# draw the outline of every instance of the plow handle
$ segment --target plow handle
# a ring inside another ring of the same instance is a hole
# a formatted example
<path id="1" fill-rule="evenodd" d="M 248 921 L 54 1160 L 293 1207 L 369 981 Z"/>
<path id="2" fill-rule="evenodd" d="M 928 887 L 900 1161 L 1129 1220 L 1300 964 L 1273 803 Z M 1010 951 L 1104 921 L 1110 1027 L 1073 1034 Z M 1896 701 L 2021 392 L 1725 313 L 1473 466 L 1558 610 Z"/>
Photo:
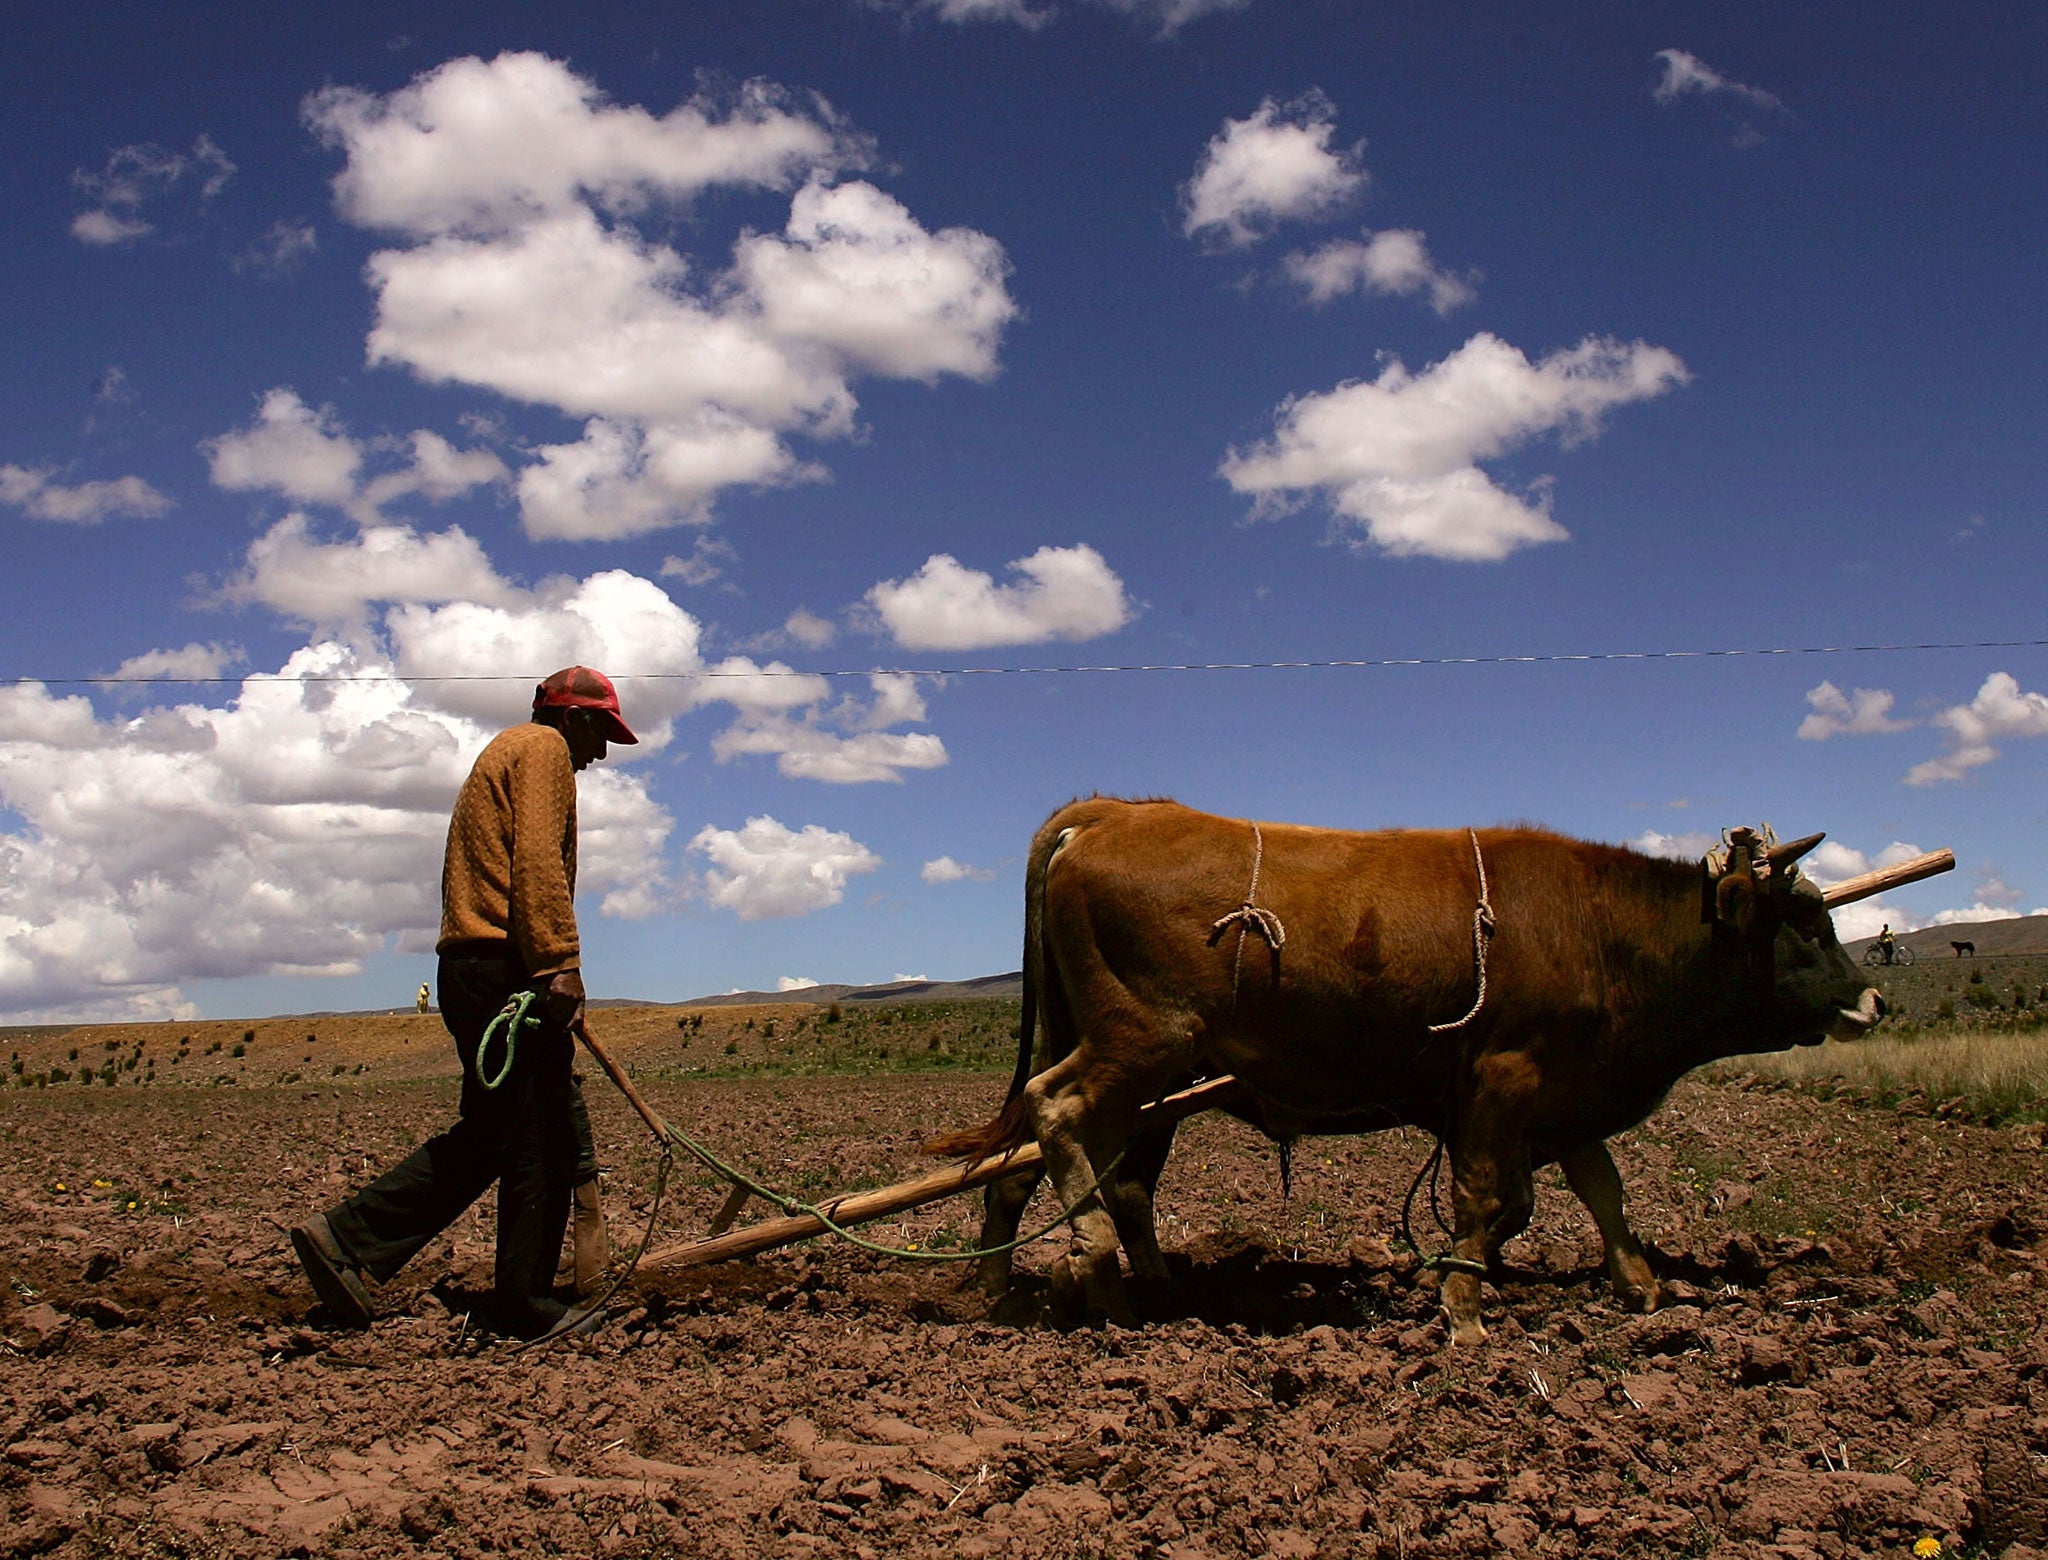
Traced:
<path id="1" fill-rule="evenodd" d="M 579 1017 L 575 1025 L 575 1033 L 659 1141 L 667 1144 L 672 1134 L 668 1124 L 644 1100 L 622 1069 L 590 1032 L 584 1020 Z"/>

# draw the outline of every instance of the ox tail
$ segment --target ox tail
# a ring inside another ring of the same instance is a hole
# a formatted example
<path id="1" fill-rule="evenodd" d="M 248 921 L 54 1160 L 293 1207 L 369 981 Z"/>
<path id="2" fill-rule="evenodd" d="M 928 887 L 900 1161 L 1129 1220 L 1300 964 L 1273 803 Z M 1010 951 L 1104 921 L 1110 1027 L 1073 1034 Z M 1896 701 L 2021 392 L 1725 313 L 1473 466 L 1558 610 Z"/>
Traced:
<path id="1" fill-rule="evenodd" d="M 1056 826 L 1057 814 L 1035 836 L 1027 861 L 1022 986 L 1018 1053 L 1010 1086 L 1001 1110 L 986 1125 L 947 1134 L 924 1143 L 924 1154 L 973 1162 L 1012 1151 L 1032 1137 L 1022 1092 L 1031 1075 L 1041 996 L 1045 989 L 1044 904 L 1046 878 L 1052 858 L 1065 841 L 1068 830 Z"/>

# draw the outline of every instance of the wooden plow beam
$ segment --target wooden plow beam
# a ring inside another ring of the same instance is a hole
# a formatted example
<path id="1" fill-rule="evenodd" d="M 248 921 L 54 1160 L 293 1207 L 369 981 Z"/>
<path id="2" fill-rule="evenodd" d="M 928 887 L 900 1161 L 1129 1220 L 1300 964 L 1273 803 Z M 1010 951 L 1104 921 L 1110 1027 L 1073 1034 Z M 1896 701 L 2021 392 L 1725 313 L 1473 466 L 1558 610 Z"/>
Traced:
<path id="1" fill-rule="evenodd" d="M 1008 1154 L 985 1159 L 968 1166 L 943 1168 L 890 1186 L 845 1196 L 823 1207 L 837 1225 L 850 1227 L 890 1216 L 1012 1176 L 1039 1171 L 1043 1159 L 1036 1143 L 1027 1143 Z M 825 1234 L 828 1226 L 814 1215 L 802 1214 L 766 1220 L 746 1227 L 658 1248 L 640 1258 L 641 1269 L 688 1267 L 743 1258 Z M 1142 1109 L 1140 1124 L 1180 1120 L 1209 1109 L 1242 1092 L 1234 1076 L 1225 1075 L 1180 1091 Z"/>

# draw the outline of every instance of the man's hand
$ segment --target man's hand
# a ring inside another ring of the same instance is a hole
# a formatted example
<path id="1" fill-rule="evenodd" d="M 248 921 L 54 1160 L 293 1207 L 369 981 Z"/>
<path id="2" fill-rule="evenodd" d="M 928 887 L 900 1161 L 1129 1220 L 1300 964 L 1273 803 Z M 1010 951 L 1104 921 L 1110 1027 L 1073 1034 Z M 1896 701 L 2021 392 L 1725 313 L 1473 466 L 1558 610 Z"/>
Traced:
<path id="1" fill-rule="evenodd" d="M 552 1023 L 566 1030 L 572 1029 L 582 1020 L 585 1006 L 585 992 L 579 969 L 570 969 L 558 973 L 549 978 L 544 995 L 544 1004 L 548 1017 Z"/>

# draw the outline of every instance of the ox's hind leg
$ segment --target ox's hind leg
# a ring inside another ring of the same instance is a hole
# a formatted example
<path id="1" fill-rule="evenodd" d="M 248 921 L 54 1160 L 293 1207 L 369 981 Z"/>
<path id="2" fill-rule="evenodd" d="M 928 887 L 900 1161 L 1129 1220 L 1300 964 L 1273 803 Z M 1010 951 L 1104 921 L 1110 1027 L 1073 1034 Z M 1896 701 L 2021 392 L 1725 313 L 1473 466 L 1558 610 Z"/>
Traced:
<path id="1" fill-rule="evenodd" d="M 1157 1183 L 1171 1148 L 1174 1123 L 1136 1133 L 1115 1173 L 1099 1188 L 1136 1278 L 1163 1283 L 1169 1276 L 1157 1239 L 1154 1206 Z M 973 1280 L 989 1299 L 1000 1299 L 1008 1292 L 1013 1272 L 1013 1252 L 992 1249 L 1010 1245 L 1018 1236 L 1025 1210 L 1045 1175 L 1036 1170 L 989 1183 L 985 1191 L 980 1246 L 989 1253 L 978 1262 Z"/>
<path id="2" fill-rule="evenodd" d="M 1657 1309 L 1662 1294 L 1641 1247 L 1625 1220 L 1623 1183 L 1604 1143 L 1598 1140 L 1559 1157 L 1569 1185 L 1595 1219 L 1604 1243 L 1610 1280 L 1618 1296 L 1646 1313 Z"/>
<path id="3" fill-rule="evenodd" d="M 1163 1284 L 1169 1276 L 1157 1238 L 1155 1215 L 1156 1188 L 1172 1145 L 1176 1123 L 1169 1122 L 1140 1129 L 1130 1140 L 1118 1169 L 1101 1189 L 1135 1279 Z"/>
<path id="4" fill-rule="evenodd" d="M 1081 1080 L 1086 1076 L 1075 1053 L 1025 1084 L 1027 1112 L 1061 1205 L 1072 1208 L 1070 1253 L 1053 1266 L 1055 1302 L 1067 1305 L 1077 1297 L 1089 1311 L 1120 1325 L 1135 1326 L 1119 1267 L 1117 1230 L 1097 1182 L 1102 1171 L 1111 1166 L 1129 1131 L 1121 1113 L 1087 1097 Z"/>
<path id="5" fill-rule="evenodd" d="M 1041 1170 L 992 1181 L 985 1190 L 983 1222 L 980 1243 L 982 1249 L 991 1253 L 982 1257 L 976 1266 L 975 1281 L 989 1299 L 1000 1299 L 1008 1290 L 1012 1273 L 1013 1253 L 1007 1250 L 995 1251 L 991 1248 L 1008 1246 L 1016 1237 L 1025 1210 L 1043 1177 Z"/>

